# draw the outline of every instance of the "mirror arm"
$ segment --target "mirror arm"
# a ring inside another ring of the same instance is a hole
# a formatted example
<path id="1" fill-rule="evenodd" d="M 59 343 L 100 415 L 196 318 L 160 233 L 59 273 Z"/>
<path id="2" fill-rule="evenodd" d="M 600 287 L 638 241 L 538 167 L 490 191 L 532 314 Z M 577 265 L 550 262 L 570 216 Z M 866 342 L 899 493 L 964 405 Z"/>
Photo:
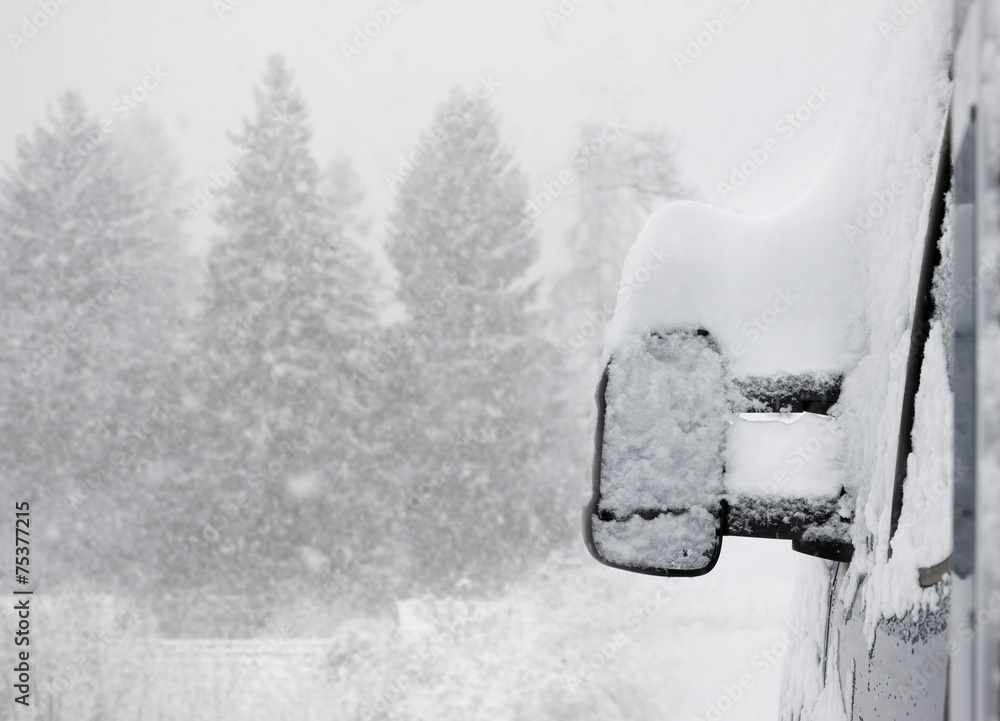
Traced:
<path id="1" fill-rule="evenodd" d="M 723 535 L 786 540 L 792 540 L 792 550 L 830 560 L 849 562 L 853 556 L 853 545 L 850 538 L 850 519 L 841 518 L 839 511 L 839 499 L 814 502 L 792 498 L 765 498 L 739 497 L 725 504 Z"/>

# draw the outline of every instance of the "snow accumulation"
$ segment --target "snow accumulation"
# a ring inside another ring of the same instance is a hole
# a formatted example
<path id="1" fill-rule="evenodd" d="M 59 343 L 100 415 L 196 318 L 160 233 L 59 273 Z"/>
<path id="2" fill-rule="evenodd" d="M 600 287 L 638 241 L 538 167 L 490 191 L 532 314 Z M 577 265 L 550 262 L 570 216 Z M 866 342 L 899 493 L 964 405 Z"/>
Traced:
<path id="1" fill-rule="evenodd" d="M 665 567 L 680 570 L 693 570 L 702 569 L 710 563 L 717 539 L 718 519 L 703 507 L 695 507 L 688 511 L 678 514 L 663 514 L 647 520 L 635 515 L 624 521 L 599 522 L 594 524 L 594 542 L 605 559 L 622 565 L 655 568 Z"/>
<path id="2" fill-rule="evenodd" d="M 848 484 L 838 461 L 838 430 L 832 418 L 813 414 L 763 413 L 735 414 L 736 410 L 758 406 L 761 389 L 773 392 L 783 386 L 755 378 L 736 384 L 730 382 L 716 338 L 686 330 L 627 336 L 608 363 L 599 503 L 592 525 L 595 546 L 605 559 L 623 565 L 691 570 L 705 567 L 714 555 L 723 499 L 738 504 L 742 521 L 795 518 L 803 525 L 818 514 L 833 521 L 817 538 L 843 539 L 840 502 Z M 814 375 L 785 376 L 808 380 L 815 387 L 826 387 L 831 369 L 795 369 L 825 372 Z M 649 517 L 666 511 L 672 516 Z"/>
<path id="3" fill-rule="evenodd" d="M 721 358 L 705 337 L 688 334 L 668 334 L 661 338 L 632 337 L 620 347 L 609 369 L 600 509 L 622 518 L 642 510 L 718 506 L 723 469 L 721 455 L 727 405 Z"/>
<path id="4" fill-rule="evenodd" d="M 979 311 L 987 322 L 983 323 L 985 331 L 979 340 L 980 404 L 979 416 L 982 422 L 979 451 L 979 488 L 983 491 L 977 501 L 979 517 L 979 545 L 976 552 L 982 554 L 983 585 L 984 595 L 1000 590 L 1000 468 L 1000 361 L 1000 274 L 996 271 L 989 273 L 989 281 L 982 284 Z M 979 99 L 981 116 L 984 120 L 981 137 L 988 165 L 981 171 L 986 180 L 983 199 L 984 217 L 979 232 L 980 251 L 985 263 L 992 262 L 994 269 L 1000 261 L 1000 10 L 995 3 L 988 3 L 984 9 L 984 31 L 987 35 L 980 63 L 981 87 Z M 1000 620 L 994 617 L 991 631 L 995 649 L 1000 639 Z"/>
<path id="5" fill-rule="evenodd" d="M 951 403 L 946 376 L 942 332 L 932 333 L 927 342 L 917 403 L 926 414 L 913 431 L 914 453 L 909 466 L 918 475 L 906 478 L 903 508 L 904 518 L 923 513 L 919 525 L 928 545 L 905 552 L 895 543 L 889 560 L 889 531 L 892 493 L 903 386 L 910 341 L 910 326 L 936 168 L 950 95 L 949 71 L 951 2 L 929 2 L 889 44 L 876 44 L 871 82 L 866 94 L 872 106 L 869 114 L 859 117 L 855 132 L 865 156 L 863 166 L 867 184 L 885 187 L 898 182 L 904 189 L 883 223 L 870 229 L 863 244 L 867 348 L 857 367 L 845 379 L 840 404 L 846 439 L 845 472 L 862 480 L 853 530 L 855 555 L 839 595 L 851 599 L 862 578 L 870 579 L 862 586 L 866 632 L 871 644 L 879 618 L 906 616 L 919 606 L 934 606 L 938 601 L 936 590 L 919 588 L 917 569 L 942 562 L 949 552 L 931 558 L 927 553 L 950 546 L 950 519 L 921 510 L 920 498 L 940 495 L 940 479 L 933 470 L 948 473 L 940 454 L 951 447 L 951 421 L 943 408 Z M 913 162 L 920 171 L 915 176 L 905 163 Z M 949 505 L 949 495 L 938 503 Z"/>
<path id="6" fill-rule="evenodd" d="M 720 354 L 708 337 L 686 332 L 634 337 L 622 344 L 608 370 L 601 489 L 598 513 L 613 515 L 613 519 L 593 519 L 593 543 L 605 559 L 627 566 L 664 567 L 689 570 L 705 568 L 714 556 L 722 495 L 722 453 L 728 407 L 727 390 Z M 634 514 L 648 511 L 685 511 L 678 514 L 664 514 L 648 520 Z"/>
<path id="7" fill-rule="evenodd" d="M 942 562 L 951 552 L 951 526 L 952 508 L 949 481 L 953 465 L 952 435 L 941 431 L 953 425 L 953 408 L 947 373 L 944 341 L 941 323 L 935 323 L 929 336 L 921 376 L 921 384 L 916 398 L 915 421 L 912 437 L 914 449 L 908 460 L 906 495 L 897 530 L 892 542 L 894 565 L 909 568 L 928 568 Z M 911 592 L 904 583 L 889 585 L 889 592 Z M 904 607 L 911 599 L 906 597 L 898 601 Z"/>
<path id="8" fill-rule="evenodd" d="M 921 598 L 916 569 L 944 546 L 940 534 L 927 537 L 923 553 L 898 554 L 887 569 L 889 513 L 910 326 L 935 173 L 949 98 L 947 63 L 950 3 L 928 1 L 896 36 L 870 39 L 868 83 L 817 181 L 788 206 L 765 216 L 744 216 L 696 202 L 668 203 L 650 218 L 625 262 L 624 275 L 633 281 L 622 285 L 605 352 L 613 373 L 620 358 L 653 333 L 705 328 L 718 345 L 727 378 L 794 374 L 843 374 L 843 388 L 831 418 L 802 417 L 795 424 L 730 418 L 725 443 L 725 490 L 827 496 L 845 488 L 858 487 L 852 572 L 843 592 L 852 593 L 861 574 L 874 574 L 878 580 L 865 586 L 871 634 L 880 615 L 905 614 Z M 715 438 L 699 450 L 688 450 L 689 466 L 677 451 L 671 451 L 673 477 L 685 479 L 701 473 L 713 493 L 719 480 L 701 470 L 711 465 L 704 455 L 718 448 Z M 918 429 L 917 480 L 929 484 L 942 459 L 930 460 L 920 441 L 946 432 L 943 414 L 937 413 L 933 429 Z M 668 375 L 642 367 L 635 370 L 638 387 L 621 390 L 634 399 L 663 397 Z M 670 407 L 683 418 L 656 421 L 658 428 L 689 423 L 690 405 L 656 405 L 656 413 Z M 611 471 L 620 487 L 631 468 L 606 455 L 602 473 Z M 657 454 L 645 445 L 652 437 L 640 436 L 622 454 Z M 946 404 L 947 390 L 926 391 L 923 404 Z M 670 260 L 652 272 L 643 263 L 653 250 Z M 716 412 L 723 384 L 716 383 L 716 396 L 703 399 Z M 605 453 L 616 444 L 606 436 Z M 928 364 L 944 357 L 931 353 Z M 609 383 L 609 397 L 619 387 Z M 941 344 L 940 332 L 931 342 Z"/>
<path id="9" fill-rule="evenodd" d="M 837 498 L 846 483 L 838 453 L 842 443 L 838 426 L 833 418 L 815 414 L 748 414 L 741 414 L 728 433 L 726 452 L 726 492 L 732 495 L 788 497 L 801 498 Z"/>
<path id="10" fill-rule="evenodd" d="M 934 181 L 950 97 L 949 58 L 950 1 L 926 0 L 898 31 L 883 36 L 874 22 L 864 45 L 865 83 L 820 176 L 794 202 L 768 215 L 746 216 L 695 202 L 671 202 L 652 215 L 629 254 L 603 359 L 610 364 L 602 486 L 607 509 L 624 512 L 665 501 L 683 485 L 682 499 L 705 506 L 723 483 L 726 493 L 829 497 L 844 487 L 852 491 L 854 560 L 836 593 L 852 599 L 858 590 L 870 643 L 879 619 L 906 615 L 918 607 L 937 603 L 937 593 L 919 588 L 918 569 L 941 562 L 950 552 L 946 497 L 941 497 L 941 482 L 948 477 L 951 442 L 945 339 L 940 321 L 929 338 L 918 400 L 918 415 L 900 530 L 889 560 L 890 506 L 912 316 Z M 827 418 L 804 415 L 791 424 L 788 418 L 735 416 L 725 408 L 728 381 L 792 374 L 843 375 L 840 398 Z M 674 371 L 657 366 L 648 338 L 691 338 L 696 329 L 707 329 L 720 355 L 687 351 L 674 356 Z M 658 546 L 630 526 L 633 521 L 607 534 L 608 550 L 634 540 L 643 556 Z M 710 457 L 719 448 L 718 423 L 724 422 L 725 472 L 721 481 Z M 818 689 L 798 686 L 788 693 L 826 706 Z M 644 262 L 653 251 L 670 259 L 654 271 Z M 821 588 L 803 589 L 802 601 L 823 596 Z M 650 479 L 667 467 L 670 479 L 655 485 Z M 789 687 L 812 683 L 805 674 Z M 680 381 L 686 389 L 665 388 Z M 687 485 L 700 477 L 701 487 Z"/>
<path id="11" fill-rule="evenodd" d="M 858 247 L 844 241 L 843 221 L 823 198 L 833 195 L 821 192 L 771 216 L 749 217 L 690 201 L 667 204 L 650 218 L 626 261 L 623 275 L 648 280 L 637 289 L 622 285 L 607 347 L 609 357 L 629 338 L 665 329 L 706 328 L 720 345 L 730 374 L 740 376 L 839 371 L 853 366 L 863 348 L 863 336 L 856 331 L 864 316 L 858 291 Z M 670 260 L 650 276 L 642 261 L 654 249 Z M 741 330 L 759 316 L 763 320 L 756 336 L 747 336 Z"/>

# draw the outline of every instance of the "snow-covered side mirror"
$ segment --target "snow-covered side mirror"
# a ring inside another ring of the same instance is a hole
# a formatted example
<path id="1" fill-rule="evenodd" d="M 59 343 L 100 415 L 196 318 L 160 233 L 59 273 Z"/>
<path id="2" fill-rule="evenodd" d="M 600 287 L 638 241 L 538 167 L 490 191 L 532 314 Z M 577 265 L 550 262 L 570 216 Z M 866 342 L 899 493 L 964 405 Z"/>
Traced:
<path id="1" fill-rule="evenodd" d="M 584 514 L 584 536 L 590 552 L 603 563 L 628 570 L 669 576 L 696 576 L 709 572 L 719 558 L 723 535 L 791 540 L 795 550 L 837 560 L 848 560 L 853 552 L 849 533 L 858 490 L 838 406 L 842 388 L 853 393 L 851 380 L 866 350 L 861 244 L 845 235 L 843 219 L 851 217 L 855 200 L 832 193 L 844 183 L 833 176 L 818 183 L 807 197 L 770 216 L 743 216 L 699 203 L 683 201 L 665 205 L 652 215 L 626 260 L 615 315 L 606 338 L 603 377 L 598 388 L 592 424 L 592 498 Z"/>
<path id="2" fill-rule="evenodd" d="M 723 460 L 726 402 L 715 389 L 724 387 L 724 375 L 720 354 L 709 336 L 687 333 L 664 333 L 637 340 L 610 358 L 597 392 L 598 411 L 592 471 L 595 493 L 585 519 L 585 538 L 593 555 L 612 566 L 645 572 L 675 575 L 697 575 L 708 572 L 718 560 L 723 529 Z"/>
<path id="3" fill-rule="evenodd" d="M 851 508 L 836 462 L 836 421 L 825 414 L 838 398 L 841 377 L 817 374 L 731 380 L 716 340 L 703 328 L 655 332 L 620 345 L 610 359 L 598 388 L 592 476 L 595 491 L 584 517 L 585 539 L 592 554 L 600 561 L 617 568 L 658 575 L 695 576 L 709 572 L 718 560 L 723 535 L 791 539 L 798 550 L 836 560 L 849 560 L 852 551 L 848 534 Z"/>
<path id="4" fill-rule="evenodd" d="M 841 377 L 818 375 L 730 378 L 717 342 L 706 330 L 659 331 L 620 346 L 610 358 L 596 395 L 597 410 L 592 471 L 593 495 L 584 520 L 586 542 L 594 557 L 611 566 L 646 573 L 674 576 L 696 576 L 709 572 L 718 560 L 723 535 L 792 539 L 798 550 L 839 560 L 850 559 L 850 504 L 836 464 L 836 421 L 825 415 L 838 397 Z"/>

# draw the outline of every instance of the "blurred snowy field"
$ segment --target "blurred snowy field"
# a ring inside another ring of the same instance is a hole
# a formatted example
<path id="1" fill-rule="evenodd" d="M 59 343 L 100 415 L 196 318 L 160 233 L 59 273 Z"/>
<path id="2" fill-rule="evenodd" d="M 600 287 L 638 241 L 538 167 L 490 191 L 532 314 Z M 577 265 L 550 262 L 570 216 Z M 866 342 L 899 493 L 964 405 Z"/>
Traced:
<path id="1" fill-rule="evenodd" d="M 310 721 L 334 718 L 551 719 L 662 719 L 666 721 L 717 718 L 759 721 L 775 718 L 777 695 L 789 649 L 801 634 L 788 623 L 794 576 L 806 560 L 790 553 L 785 543 L 762 558 L 758 544 L 730 538 L 716 573 L 701 579 L 669 580 L 623 574 L 599 567 L 586 557 L 555 559 L 497 601 L 419 598 L 398 601 L 394 615 L 381 620 L 355 618 L 345 622 L 318 608 L 307 624 L 295 623 L 294 603 L 254 639 L 159 639 L 149 626 L 149 609 L 106 596 L 38 597 L 42 692 L 34 709 L 17 717 L 58 721 L 85 718 L 143 721 L 191 720 Z"/>

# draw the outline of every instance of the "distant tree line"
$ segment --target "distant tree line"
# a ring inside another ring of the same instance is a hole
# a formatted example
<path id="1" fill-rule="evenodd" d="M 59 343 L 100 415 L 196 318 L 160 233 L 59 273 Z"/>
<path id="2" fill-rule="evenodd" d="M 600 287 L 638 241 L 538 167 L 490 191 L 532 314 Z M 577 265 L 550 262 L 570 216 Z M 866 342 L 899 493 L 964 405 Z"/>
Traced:
<path id="1" fill-rule="evenodd" d="M 13 496 L 34 503 L 38 583 L 48 591 L 138 591 L 158 607 L 164 633 L 206 633 L 184 609 L 184 599 L 202 595 L 231 599 L 229 634 L 252 633 L 290 593 L 308 593 L 333 574 L 346 580 L 345 607 L 368 612 L 410 595 L 498 594 L 531 563 L 577 539 L 571 525 L 553 522 L 576 505 L 583 446 L 576 380 L 593 370 L 557 347 L 577 316 L 551 310 L 553 303 L 586 311 L 614 293 L 613 271 L 649 207 L 680 192 L 669 161 L 666 136 L 630 134 L 580 172 L 580 219 L 570 239 L 571 271 L 543 298 L 535 269 L 539 236 L 526 211 L 529 183 L 501 139 L 498 116 L 485 99 L 455 123 L 453 110 L 465 97 L 457 89 L 442 105 L 420 143 L 434 148 L 398 182 L 384 248 L 399 278 L 394 295 L 407 311 L 404 321 L 382 323 L 383 280 L 364 245 L 363 194 L 348 162 L 339 160 L 322 168 L 311 153 L 309 110 L 282 58 L 271 58 L 255 93 L 255 112 L 232 137 L 235 161 L 196 205 L 182 197 L 178 159 L 162 132 L 139 117 L 79 153 L 80 142 L 103 134 L 79 97 L 68 93 L 45 123 L 18 141 L 16 162 L 0 176 L 0 306 L 6 331 L 0 345 L 0 469 Z M 210 211 L 218 228 L 205 264 L 187 253 L 185 218 Z"/>

